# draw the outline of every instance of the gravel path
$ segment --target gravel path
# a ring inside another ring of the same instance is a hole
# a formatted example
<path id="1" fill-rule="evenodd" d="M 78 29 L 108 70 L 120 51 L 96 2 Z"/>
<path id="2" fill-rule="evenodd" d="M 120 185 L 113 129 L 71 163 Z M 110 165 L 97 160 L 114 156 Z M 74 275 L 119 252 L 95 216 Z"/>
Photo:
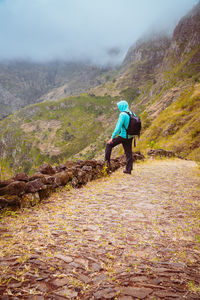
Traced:
<path id="1" fill-rule="evenodd" d="M 124 175 L 120 169 L 110 176 L 90 183 L 81 189 L 75 190 L 64 189 L 36 207 L 15 212 L 2 218 L 0 226 L 0 299 L 32 299 L 36 300 L 49 299 L 117 299 L 123 300 L 138 299 L 200 299 L 200 259 L 199 255 L 200 235 L 200 181 L 199 170 L 194 162 L 175 159 L 169 160 L 158 160 L 135 164 L 133 175 Z"/>

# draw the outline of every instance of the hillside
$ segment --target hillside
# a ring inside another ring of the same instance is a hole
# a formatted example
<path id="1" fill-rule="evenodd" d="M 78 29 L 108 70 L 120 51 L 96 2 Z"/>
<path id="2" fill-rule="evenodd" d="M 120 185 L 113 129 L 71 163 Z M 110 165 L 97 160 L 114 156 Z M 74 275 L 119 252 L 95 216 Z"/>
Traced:
<path id="1" fill-rule="evenodd" d="M 1 121 L 0 132 L 1 148 L 0 156 L 1 162 L 6 164 L 6 168 L 18 171 L 22 170 L 28 173 L 35 168 L 44 162 L 55 163 L 62 162 L 78 153 L 81 158 L 92 158 L 100 150 L 104 147 L 107 135 L 109 137 L 113 129 L 112 121 L 116 116 L 116 106 L 117 98 L 105 97 L 97 97 L 85 95 L 71 97 L 55 102 L 46 102 L 26 107 L 13 115 Z M 88 150 L 82 155 L 79 153 L 88 146 Z"/>
<path id="2" fill-rule="evenodd" d="M 104 68 L 81 63 L 70 63 L 63 61 L 55 61 L 44 63 L 39 63 L 24 61 L 11 61 L 9 62 L 0 62 L 0 119 L 25 106 L 35 103 L 50 100 L 58 100 L 70 95 L 77 95 L 85 91 L 90 87 L 94 86 L 100 83 L 101 81 L 102 74 L 108 71 L 108 68 Z"/>

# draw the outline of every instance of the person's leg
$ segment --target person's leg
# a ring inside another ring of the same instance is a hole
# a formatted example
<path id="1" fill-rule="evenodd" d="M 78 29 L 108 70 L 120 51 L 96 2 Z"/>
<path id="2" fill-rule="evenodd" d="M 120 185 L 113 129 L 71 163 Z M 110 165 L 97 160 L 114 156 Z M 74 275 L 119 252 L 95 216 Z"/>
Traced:
<path id="1" fill-rule="evenodd" d="M 126 170 L 127 172 L 131 172 L 133 167 L 132 149 L 132 143 L 133 139 L 132 138 L 130 139 L 126 139 L 122 144 L 125 152 L 126 158 Z"/>
<path id="2" fill-rule="evenodd" d="M 123 142 L 125 140 L 121 137 L 119 136 L 115 138 L 114 138 L 112 143 L 110 144 L 107 143 L 106 145 L 105 152 L 105 162 L 106 160 L 109 164 L 110 162 L 110 160 L 112 149 L 113 148 Z"/>

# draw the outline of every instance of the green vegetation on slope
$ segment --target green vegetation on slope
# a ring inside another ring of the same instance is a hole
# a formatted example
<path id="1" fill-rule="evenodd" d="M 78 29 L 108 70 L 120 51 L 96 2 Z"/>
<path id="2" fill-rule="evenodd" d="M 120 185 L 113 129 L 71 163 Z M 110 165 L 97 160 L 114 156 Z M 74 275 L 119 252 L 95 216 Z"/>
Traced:
<path id="1" fill-rule="evenodd" d="M 115 114 L 116 104 L 118 98 L 104 97 L 99 97 L 84 95 L 76 97 L 71 97 L 55 102 L 48 102 L 32 105 L 21 110 L 17 113 L 5 119 L 0 122 L 1 160 L 6 158 L 8 167 L 15 171 L 24 171 L 28 173 L 33 170 L 44 162 L 48 162 L 53 164 L 60 163 L 73 156 L 96 141 L 99 136 L 101 136 L 103 144 L 105 143 L 105 131 L 112 118 Z M 84 154 L 84 159 L 95 155 L 90 152 Z M 95 150 L 97 151 L 100 146 L 102 149 L 102 143 L 97 143 Z"/>
<path id="2" fill-rule="evenodd" d="M 185 90 L 178 98 L 153 121 L 151 125 L 144 133 L 141 138 L 140 142 L 138 146 L 140 149 L 161 148 L 173 150 L 183 156 L 188 158 L 200 161 L 200 126 L 199 128 L 200 120 L 200 83 L 192 86 L 189 90 Z"/>

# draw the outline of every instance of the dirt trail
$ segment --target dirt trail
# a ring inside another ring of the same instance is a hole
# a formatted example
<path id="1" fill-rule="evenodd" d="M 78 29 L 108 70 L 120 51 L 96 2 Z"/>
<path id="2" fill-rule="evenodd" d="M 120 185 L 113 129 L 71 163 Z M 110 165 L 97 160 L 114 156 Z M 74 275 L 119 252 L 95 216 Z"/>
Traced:
<path id="1" fill-rule="evenodd" d="M 133 299 L 199 299 L 200 265 L 199 249 L 200 241 L 200 180 L 198 168 L 194 162 L 175 159 L 176 160 L 159 160 L 136 164 L 132 175 L 124 175 L 120 169 L 110 176 L 90 183 L 84 188 L 77 190 L 64 190 L 53 196 L 39 206 L 24 210 L 3 218 L 0 224 L 1 228 L 0 251 L 0 299 L 112 299 L 128 300 Z"/>

